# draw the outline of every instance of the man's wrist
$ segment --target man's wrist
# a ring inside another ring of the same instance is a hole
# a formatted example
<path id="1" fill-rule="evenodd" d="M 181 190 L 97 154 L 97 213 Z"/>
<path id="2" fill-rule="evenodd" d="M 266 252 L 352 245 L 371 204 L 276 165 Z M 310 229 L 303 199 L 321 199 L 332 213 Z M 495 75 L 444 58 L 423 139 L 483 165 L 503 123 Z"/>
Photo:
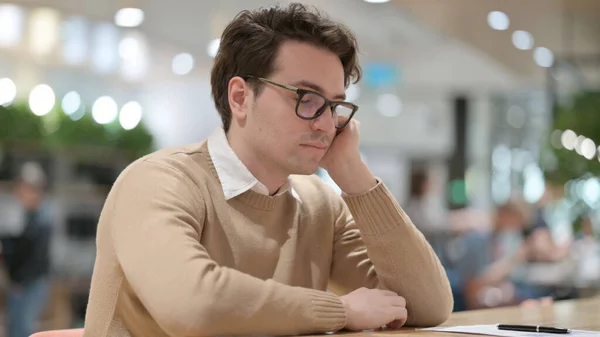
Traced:
<path id="1" fill-rule="evenodd" d="M 344 296 L 340 296 L 339 298 L 342 304 L 345 314 L 345 322 L 343 327 L 342 328 L 342 329 L 346 329 L 348 324 L 349 306 L 349 304 L 347 300 Z"/>
<path id="2" fill-rule="evenodd" d="M 374 187 L 377 183 L 376 179 L 369 169 L 364 161 L 360 158 L 356 160 L 349 160 L 343 163 L 340 163 L 333 168 L 328 172 L 331 178 L 344 193 L 350 195 L 358 195 L 366 193 Z"/>

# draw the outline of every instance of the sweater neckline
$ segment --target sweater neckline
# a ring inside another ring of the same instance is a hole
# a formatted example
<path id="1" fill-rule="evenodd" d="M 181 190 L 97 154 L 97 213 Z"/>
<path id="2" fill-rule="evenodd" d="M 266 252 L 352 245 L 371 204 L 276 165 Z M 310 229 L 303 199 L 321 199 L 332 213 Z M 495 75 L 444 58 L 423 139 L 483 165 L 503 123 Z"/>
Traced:
<path id="1" fill-rule="evenodd" d="M 234 198 L 237 199 L 251 207 L 262 210 L 269 211 L 274 209 L 278 203 L 282 202 L 290 194 L 289 190 L 282 194 L 274 196 L 264 195 L 255 191 L 251 189 Z M 215 179 L 221 183 L 217 172 L 211 157 L 209 153 L 208 148 L 207 142 L 205 142 L 202 147 L 202 151 L 204 158 L 208 164 L 210 172 Z"/>

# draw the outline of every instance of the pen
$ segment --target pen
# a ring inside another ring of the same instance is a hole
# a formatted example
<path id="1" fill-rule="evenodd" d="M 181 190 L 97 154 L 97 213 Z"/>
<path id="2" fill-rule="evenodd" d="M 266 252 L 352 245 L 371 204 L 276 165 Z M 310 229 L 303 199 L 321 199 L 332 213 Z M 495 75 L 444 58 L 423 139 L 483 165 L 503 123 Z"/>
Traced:
<path id="1" fill-rule="evenodd" d="M 503 324 L 499 324 L 497 329 L 502 330 L 518 331 L 529 332 L 547 333 L 562 334 L 567 334 L 571 332 L 570 329 L 554 327 L 539 326 L 531 325 L 519 325 Z"/>

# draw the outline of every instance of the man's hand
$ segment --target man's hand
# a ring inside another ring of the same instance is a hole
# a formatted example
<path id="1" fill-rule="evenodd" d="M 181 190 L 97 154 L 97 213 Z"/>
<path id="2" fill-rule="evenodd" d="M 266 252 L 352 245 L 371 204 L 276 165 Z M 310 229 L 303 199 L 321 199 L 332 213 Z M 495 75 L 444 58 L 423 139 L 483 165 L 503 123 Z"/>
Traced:
<path id="1" fill-rule="evenodd" d="M 350 158 L 360 157 L 359 145 L 360 137 L 359 131 L 360 123 L 356 119 L 352 119 L 344 128 L 338 130 L 326 154 L 321 162 L 323 168 L 328 170 Z M 340 118 L 340 123 L 344 123 L 346 119 Z"/>
<path id="2" fill-rule="evenodd" d="M 349 330 L 358 331 L 376 329 L 380 328 L 385 325 L 393 329 L 399 328 L 404 325 L 407 319 L 407 315 L 406 302 L 404 298 L 391 291 L 375 289 L 360 288 L 346 295 L 341 297 L 346 313 L 347 319 L 345 328 Z"/>
<path id="3" fill-rule="evenodd" d="M 321 162 L 321 166 L 326 170 L 334 182 L 347 194 L 361 194 L 366 192 L 376 184 L 376 180 L 362 159 L 360 154 L 359 145 L 359 122 L 353 118 L 344 128 L 339 131 Z"/>

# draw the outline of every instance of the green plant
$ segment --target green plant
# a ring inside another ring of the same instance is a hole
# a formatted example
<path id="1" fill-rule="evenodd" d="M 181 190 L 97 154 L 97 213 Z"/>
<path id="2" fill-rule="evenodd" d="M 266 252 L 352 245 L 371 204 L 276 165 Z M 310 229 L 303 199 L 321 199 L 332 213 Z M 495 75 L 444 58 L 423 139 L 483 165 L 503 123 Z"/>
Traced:
<path id="1" fill-rule="evenodd" d="M 43 131 L 43 121 L 37 116 L 30 112 L 26 105 L 20 104 L 15 104 L 8 108 L 0 106 L 0 142 L 28 141 L 39 142 L 44 138 Z"/>
<path id="2" fill-rule="evenodd" d="M 40 117 L 33 114 L 27 105 L 18 103 L 7 107 L 0 107 L 0 145 L 4 144 L 8 148 L 12 145 L 19 145 L 32 146 L 45 151 L 68 151 L 74 148 L 84 149 L 88 147 L 104 148 L 120 152 L 130 159 L 134 159 L 152 151 L 153 137 L 142 123 L 132 130 L 123 130 L 117 121 L 106 125 L 100 125 L 93 120 L 90 113 L 86 113 L 79 120 L 73 120 L 59 108 L 54 109 L 46 115 Z"/>
<path id="3" fill-rule="evenodd" d="M 554 123 L 554 130 L 572 130 L 578 135 L 591 139 L 597 146 L 600 145 L 600 92 L 582 92 L 573 96 L 570 103 L 559 106 L 556 111 Z M 595 176 L 600 176 L 600 162 L 597 156 L 591 159 L 587 159 L 573 150 L 569 150 L 562 147 L 552 147 L 548 145 L 552 150 L 552 154 L 556 159 L 555 164 L 551 169 L 547 169 L 545 173 L 548 180 L 557 184 L 563 184 L 570 180 L 579 178 L 587 174 Z"/>

